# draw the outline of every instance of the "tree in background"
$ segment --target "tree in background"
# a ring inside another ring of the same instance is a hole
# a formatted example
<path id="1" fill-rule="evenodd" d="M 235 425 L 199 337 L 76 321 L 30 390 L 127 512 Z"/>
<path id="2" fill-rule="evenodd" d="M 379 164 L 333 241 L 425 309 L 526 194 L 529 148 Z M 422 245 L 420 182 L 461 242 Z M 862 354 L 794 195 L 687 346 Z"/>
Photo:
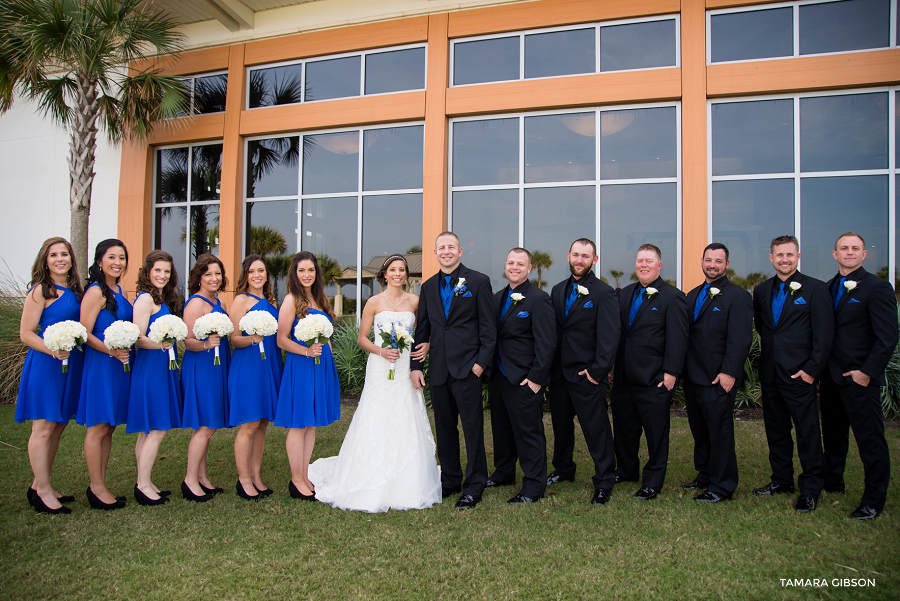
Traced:
<path id="1" fill-rule="evenodd" d="M 537 277 L 531 280 L 531 283 L 538 288 L 543 289 L 547 284 L 542 277 L 542 269 L 548 269 L 552 266 L 553 262 L 551 255 L 548 252 L 536 250 L 532 252 L 532 265 L 536 271 Z"/>
<path id="2" fill-rule="evenodd" d="M 611 269 L 609 271 L 610 275 L 614 278 L 615 284 L 615 289 L 620 289 L 620 278 L 624 276 L 624 272 L 619 270 Z"/>

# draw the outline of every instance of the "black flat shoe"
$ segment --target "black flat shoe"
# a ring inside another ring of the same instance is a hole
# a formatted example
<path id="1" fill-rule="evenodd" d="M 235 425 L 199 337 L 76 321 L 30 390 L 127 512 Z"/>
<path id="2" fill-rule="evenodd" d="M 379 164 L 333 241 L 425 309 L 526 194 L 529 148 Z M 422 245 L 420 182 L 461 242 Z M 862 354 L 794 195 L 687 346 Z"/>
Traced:
<path id="1" fill-rule="evenodd" d="M 239 479 L 236 484 L 236 492 L 239 497 L 246 500 L 258 500 L 262 497 L 257 491 L 257 495 L 249 495 L 244 488 Z M 254 485 L 254 490 L 256 490 L 255 487 Z"/>
<path id="2" fill-rule="evenodd" d="M 505 480 L 504 481 L 494 480 L 489 478 L 486 483 L 486 487 L 494 487 L 513 486 L 515 483 L 515 479 Z"/>
<path id="3" fill-rule="evenodd" d="M 35 491 L 30 501 L 36 512 L 39 513 L 56 515 L 61 514 L 71 514 L 71 509 L 65 506 L 60 506 L 59 508 L 53 509 L 49 508 Z"/>
<path id="4" fill-rule="evenodd" d="M 795 504 L 795 510 L 799 513 L 806 513 L 815 510 L 816 506 L 816 498 L 810 495 L 800 495 Z"/>
<path id="5" fill-rule="evenodd" d="M 306 495 L 300 492 L 291 480 L 289 483 L 289 491 L 291 498 L 307 501 L 313 502 L 317 500 L 314 492 L 310 495 Z"/>
<path id="6" fill-rule="evenodd" d="M 191 491 L 186 482 L 182 482 L 181 487 L 181 492 L 184 499 L 189 501 L 200 502 L 205 502 L 213 498 L 212 494 L 197 495 Z"/>
<path id="7" fill-rule="evenodd" d="M 655 499 L 658 495 L 658 491 L 650 487 L 644 486 L 637 491 L 634 496 L 640 500 L 644 501 L 649 500 Z"/>
<path id="8" fill-rule="evenodd" d="M 139 505 L 146 506 L 155 506 L 164 504 L 168 502 L 169 498 L 165 497 L 161 497 L 157 499 L 153 499 L 149 497 L 136 486 L 135 485 L 134 492 L 135 500 Z"/>
<path id="9" fill-rule="evenodd" d="M 538 498 L 534 498 L 525 496 L 521 494 L 517 494 L 512 498 L 507 501 L 507 504 L 513 505 L 518 504 L 528 504 L 533 503 L 539 500 Z"/>
<path id="10" fill-rule="evenodd" d="M 548 475 L 546 482 L 547 487 L 548 486 L 559 483 L 565 481 L 574 482 L 574 476 L 567 476 L 554 471 Z"/>
<path id="11" fill-rule="evenodd" d="M 218 487 L 210 488 L 205 486 L 201 483 L 199 483 L 200 487 L 206 494 L 211 495 L 216 495 L 224 492 L 224 488 Z"/>
<path id="12" fill-rule="evenodd" d="M 874 519 L 880 513 L 874 507 L 861 505 L 855 510 L 850 514 L 850 517 L 857 520 L 863 520 Z"/>
<path id="13" fill-rule="evenodd" d="M 760 488 L 754 489 L 754 494 L 761 496 L 765 496 L 777 494 L 791 494 L 795 492 L 795 488 L 793 484 L 789 485 L 781 485 L 770 482 L 765 486 Z"/>
<path id="14" fill-rule="evenodd" d="M 593 505 L 603 505 L 607 503 L 610 499 L 610 495 L 611 491 L 609 489 L 597 488 L 592 496 L 590 503 Z"/>
<path id="15" fill-rule="evenodd" d="M 703 483 L 698 480 L 699 479 L 695 479 L 690 482 L 685 483 L 681 485 L 682 489 L 686 490 L 705 489 L 709 487 L 708 483 Z"/>
<path id="16" fill-rule="evenodd" d="M 266 497 L 271 495 L 275 492 L 271 489 L 267 488 L 261 490 L 257 487 L 254 484 L 254 488 L 256 488 L 258 495 L 262 497 Z"/>
<path id="17" fill-rule="evenodd" d="M 469 494 L 462 494 L 458 500 L 455 505 L 456 508 L 462 510 L 475 508 L 482 498 Z"/>
<path id="18" fill-rule="evenodd" d="M 716 503 L 729 500 L 733 497 L 729 496 L 726 496 L 707 490 L 699 494 L 692 499 L 699 502 L 710 503 Z"/>
<path id="19" fill-rule="evenodd" d="M 123 497 L 116 497 L 116 501 L 107 504 L 97 497 L 89 486 L 86 490 L 86 494 L 89 504 L 92 509 L 109 510 L 113 510 L 123 508 L 125 507 L 126 502 Z"/>
<path id="20" fill-rule="evenodd" d="M 617 475 L 615 475 L 615 484 L 618 484 L 624 482 L 636 482 L 639 480 L 636 478 L 625 478 L 621 476 Z"/>

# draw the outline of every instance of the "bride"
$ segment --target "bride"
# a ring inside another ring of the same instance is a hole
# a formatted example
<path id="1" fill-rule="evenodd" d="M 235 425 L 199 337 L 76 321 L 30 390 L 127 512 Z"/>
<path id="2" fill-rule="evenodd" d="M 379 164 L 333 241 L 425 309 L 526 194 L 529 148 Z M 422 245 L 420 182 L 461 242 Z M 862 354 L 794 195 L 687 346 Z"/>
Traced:
<path id="1" fill-rule="evenodd" d="M 435 445 L 421 392 L 412 387 L 409 375 L 410 348 L 400 353 L 396 349 L 382 348 L 380 332 L 413 328 L 419 298 L 402 290 L 408 276 L 408 265 L 403 255 L 395 254 L 386 259 L 376 276 L 386 290 L 368 300 L 362 314 L 358 345 L 369 353 L 365 383 L 358 408 L 349 427 L 338 456 L 319 459 L 309 466 L 309 477 L 315 486 L 316 498 L 335 507 L 373 513 L 396 509 L 422 509 L 441 502 L 440 471 L 435 460 Z M 429 347 L 425 343 L 412 351 L 415 358 L 424 359 Z M 374 324 L 375 344 L 367 338 Z M 395 368 L 394 380 L 388 379 L 392 362 Z"/>

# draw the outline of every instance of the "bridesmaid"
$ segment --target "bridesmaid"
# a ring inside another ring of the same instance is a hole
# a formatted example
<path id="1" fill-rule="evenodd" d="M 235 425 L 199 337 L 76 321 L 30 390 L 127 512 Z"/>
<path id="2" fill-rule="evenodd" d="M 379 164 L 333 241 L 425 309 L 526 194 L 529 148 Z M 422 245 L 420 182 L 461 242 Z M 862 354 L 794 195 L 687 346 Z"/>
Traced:
<path id="1" fill-rule="evenodd" d="M 284 374 L 279 392 L 275 421 L 276 426 L 289 428 L 286 441 L 286 448 L 292 475 L 288 490 L 293 498 L 315 501 L 315 489 L 308 476 L 309 463 L 315 440 L 316 428 L 333 423 L 340 418 L 340 393 L 337 373 L 329 344 L 314 343 L 310 346 L 293 338 L 293 331 L 299 319 L 309 314 L 322 314 L 332 319 L 330 303 L 324 293 L 324 283 L 315 255 L 307 251 L 301 251 L 295 255 L 288 273 L 287 294 L 281 306 L 279 314 L 278 345 L 287 352 Z M 320 357 L 320 364 L 315 364 L 314 357 Z"/>
<path id="2" fill-rule="evenodd" d="M 87 427 L 84 450 L 91 483 L 86 492 L 90 506 L 95 509 L 113 510 L 125 507 L 125 497 L 116 497 L 106 487 L 106 475 L 110 454 L 112 438 L 116 426 L 126 422 L 130 380 L 130 372 L 124 371 L 122 364 L 129 360 L 129 350 L 108 348 L 103 342 L 104 330 L 116 320 L 132 321 L 133 309 L 118 283 L 127 269 L 128 255 L 124 244 L 118 239 L 108 239 L 99 243 L 96 249 L 93 263 L 89 269 L 88 285 L 81 306 L 80 321 L 89 332 L 76 422 Z"/>
<path id="3" fill-rule="evenodd" d="M 188 284 L 190 295 L 184 311 L 184 320 L 188 328 L 181 374 L 184 403 L 181 426 L 195 430 L 188 448 L 186 476 L 181 486 L 182 495 L 187 500 L 203 502 L 224 491 L 211 483 L 207 475 L 207 454 L 210 439 L 217 429 L 227 426 L 227 374 L 230 352 L 229 340 L 213 334 L 203 341 L 194 338 L 193 329 L 195 321 L 202 316 L 212 312 L 227 314 L 225 306 L 218 300 L 218 292 L 225 290 L 227 283 L 224 266 L 216 256 L 205 252 L 199 257 L 190 272 Z M 220 348 L 220 365 L 214 365 L 214 355 L 212 351 L 218 344 Z"/>
<path id="4" fill-rule="evenodd" d="M 152 483 L 151 476 L 160 444 L 170 429 L 180 428 L 182 403 L 178 371 L 169 369 L 168 343 L 158 343 L 148 339 L 149 327 L 161 316 L 180 313 L 182 302 L 178 289 L 178 278 L 171 254 L 161 250 L 154 250 L 147 255 L 138 275 L 136 289 L 138 293 L 134 303 L 134 322 L 139 326 L 141 334 L 136 344 L 137 349 L 131 378 L 126 433 L 138 433 L 135 449 L 137 468 L 137 480 L 134 491 L 136 501 L 142 505 L 161 505 L 169 500 L 170 491 L 161 491 Z"/>
<path id="5" fill-rule="evenodd" d="M 267 425 L 274 419 L 275 409 L 282 372 L 281 351 L 278 347 L 275 334 L 263 338 L 258 335 L 247 336 L 239 328 L 240 321 L 249 311 L 265 311 L 277 319 L 278 315 L 265 263 L 261 255 L 251 254 L 244 259 L 235 291 L 236 296 L 229 313 L 234 326 L 230 341 L 235 349 L 228 375 L 229 427 L 239 427 L 233 444 L 238 473 L 236 492 L 241 498 L 249 500 L 273 494 L 262 482 L 260 474 Z M 258 346 L 262 340 L 267 359 L 262 359 Z"/>
<path id="6" fill-rule="evenodd" d="M 15 421 L 19 423 L 32 419 L 32 430 L 28 444 L 28 453 L 34 477 L 26 495 L 29 502 L 38 513 L 66 514 L 72 511 L 61 503 L 74 501 L 74 497 L 60 495 L 51 487 L 50 478 L 61 435 L 67 424 L 76 414 L 82 373 L 83 353 L 76 350 L 70 352 L 49 350 L 36 330 L 43 332 L 49 325 L 66 320 L 78 321 L 83 291 L 78 276 L 74 253 L 69 241 L 60 237 L 53 237 L 43 243 L 35 260 L 20 322 L 20 339 L 29 349 L 23 366 L 15 413 Z M 68 358 L 68 373 L 63 373 L 61 360 Z"/>

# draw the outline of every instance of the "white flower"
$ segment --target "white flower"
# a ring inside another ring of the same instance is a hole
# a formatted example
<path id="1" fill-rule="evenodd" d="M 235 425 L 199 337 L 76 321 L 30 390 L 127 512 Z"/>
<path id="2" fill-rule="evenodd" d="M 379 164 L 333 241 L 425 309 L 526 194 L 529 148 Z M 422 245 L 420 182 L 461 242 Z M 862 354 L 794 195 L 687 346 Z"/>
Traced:
<path id="1" fill-rule="evenodd" d="M 212 312 L 198 318 L 195 322 L 193 328 L 194 336 L 199 340 L 204 340 L 213 335 L 217 335 L 221 337 L 227 336 L 233 332 L 234 328 L 230 319 L 226 314 L 217 312 Z"/>
<path id="2" fill-rule="evenodd" d="M 88 336 L 87 330 L 80 322 L 71 320 L 66 320 L 50 325 L 44 330 L 42 334 L 45 345 L 52 351 L 71 351 L 77 346 L 86 343 Z"/>
<path id="3" fill-rule="evenodd" d="M 658 293 L 657 289 L 653 287 L 648 287 L 644 290 L 646 290 L 646 294 L 648 298 L 649 298 Z"/>
<path id="4" fill-rule="evenodd" d="M 792 296 L 795 291 L 799 290 L 802 286 L 799 282 L 794 281 L 789 284 L 790 291 Z"/>
<path id="5" fill-rule="evenodd" d="M 710 287 L 708 291 L 709 297 L 710 299 L 714 298 L 720 294 L 721 294 L 721 290 L 719 288 L 715 287 Z"/>
<path id="6" fill-rule="evenodd" d="M 242 331 L 249 335 L 269 336 L 277 333 L 277 321 L 269 312 L 261 310 L 251 311 L 244 315 L 240 321 L 239 326 Z"/>
<path id="7" fill-rule="evenodd" d="M 520 293 L 515 292 L 510 295 L 511 300 L 514 304 L 522 301 L 526 297 Z"/>
<path id="8" fill-rule="evenodd" d="M 459 278 L 458 282 L 454 289 L 454 296 L 458 295 L 459 293 L 465 289 L 466 279 L 467 278 L 461 277 L 463 278 Z"/>
<path id="9" fill-rule="evenodd" d="M 843 285 L 847 292 L 852 292 L 858 285 L 858 281 L 850 280 L 846 280 Z"/>
<path id="10" fill-rule="evenodd" d="M 294 329 L 294 337 L 298 340 L 311 344 L 318 341 L 324 343 L 333 333 L 333 327 L 331 322 L 326 316 L 319 314 L 310 314 L 299 320 Z"/>
<path id="11" fill-rule="evenodd" d="M 140 335 L 140 328 L 135 324 L 129 321 L 117 320 L 104 330 L 104 344 L 111 349 L 130 349 L 136 342 Z"/>
<path id="12" fill-rule="evenodd" d="M 174 345 L 177 341 L 183 341 L 187 336 L 188 332 L 187 327 L 183 320 L 175 315 L 165 315 L 156 319 L 150 327 L 147 337 L 152 341 L 158 343 L 167 342 Z"/>
<path id="13" fill-rule="evenodd" d="M 581 285 L 577 285 L 577 296 L 585 296 L 589 294 L 589 290 L 585 287 Z"/>

